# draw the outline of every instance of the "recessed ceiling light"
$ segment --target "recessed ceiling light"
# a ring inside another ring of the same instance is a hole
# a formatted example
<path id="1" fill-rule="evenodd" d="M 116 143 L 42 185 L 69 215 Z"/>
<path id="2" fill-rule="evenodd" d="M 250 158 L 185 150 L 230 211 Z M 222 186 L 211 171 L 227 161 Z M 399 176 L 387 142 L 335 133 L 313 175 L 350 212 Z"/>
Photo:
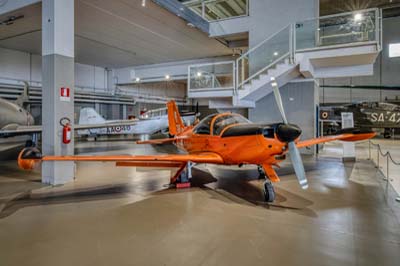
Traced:
<path id="1" fill-rule="evenodd" d="M 275 53 L 272 55 L 277 56 L 280 54 L 278 52 L 273 52 Z"/>
<path id="2" fill-rule="evenodd" d="M 202 75 L 202 73 L 200 72 L 198 72 L 196 73 L 197 77 L 201 77 Z"/>
<path id="3" fill-rule="evenodd" d="M 136 82 L 139 82 L 140 80 L 139 76 L 138 78 L 137 76 L 135 79 Z"/>
<path id="4" fill-rule="evenodd" d="M 360 13 L 356 13 L 354 16 L 354 21 L 361 21 L 363 19 L 363 15 Z"/>
<path id="5" fill-rule="evenodd" d="M 168 80 L 170 79 L 170 75 L 166 74 L 168 75 L 165 75 L 165 79 Z"/>

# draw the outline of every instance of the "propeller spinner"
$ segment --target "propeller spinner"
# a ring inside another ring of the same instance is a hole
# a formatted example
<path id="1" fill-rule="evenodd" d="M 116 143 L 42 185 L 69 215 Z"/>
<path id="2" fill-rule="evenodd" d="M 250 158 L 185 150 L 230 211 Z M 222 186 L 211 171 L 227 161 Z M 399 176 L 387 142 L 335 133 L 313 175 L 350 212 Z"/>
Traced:
<path id="1" fill-rule="evenodd" d="M 308 182 L 306 177 L 303 163 L 298 149 L 294 141 L 301 133 L 301 129 L 296 126 L 288 123 L 285 112 L 283 106 L 282 100 L 277 82 L 272 76 L 270 85 L 272 86 L 276 102 L 281 115 L 285 128 L 280 129 L 282 130 L 281 136 L 290 135 L 287 137 L 282 137 L 281 141 L 284 141 L 288 143 L 289 153 L 295 172 L 297 178 L 300 185 L 303 189 L 308 189 Z"/>

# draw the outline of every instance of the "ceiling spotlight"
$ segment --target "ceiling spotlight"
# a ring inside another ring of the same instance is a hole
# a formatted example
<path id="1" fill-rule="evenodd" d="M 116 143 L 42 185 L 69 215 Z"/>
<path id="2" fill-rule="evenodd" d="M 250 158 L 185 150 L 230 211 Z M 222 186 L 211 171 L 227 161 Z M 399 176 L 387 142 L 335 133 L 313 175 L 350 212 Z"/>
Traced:
<path id="1" fill-rule="evenodd" d="M 137 76 L 135 79 L 136 82 L 139 82 L 140 80 L 139 76 L 138 78 Z"/>
<path id="2" fill-rule="evenodd" d="M 197 77 L 201 77 L 202 75 L 202 73 L 200 72 L 198 72 L 196 73 Z"/>
<path id="3" fill-rule="evenodd" d="M 354 16 L 354 21 L 361 21 L 363 19 L 363 15 L 360 13 L 356 13 Z"/>
<path id="4" fill-rule="evenodd" d="M 168 75 L 165 75 L 165 79 L 168 80 L 170 79 L 170 75 L 166 74 Z"/>
<path id="5" fill-rule="evenodd" d="M 142 0 L 142 5 L 141 3 L 142 7 L 144 7 L 146 6 L 146 0 Z"/>
<path id="6" fill-rule="evenodd" d="M 280 54 L 278 52 L 274 52 L 273 54 L 274 56 L 278 56 Z"/>

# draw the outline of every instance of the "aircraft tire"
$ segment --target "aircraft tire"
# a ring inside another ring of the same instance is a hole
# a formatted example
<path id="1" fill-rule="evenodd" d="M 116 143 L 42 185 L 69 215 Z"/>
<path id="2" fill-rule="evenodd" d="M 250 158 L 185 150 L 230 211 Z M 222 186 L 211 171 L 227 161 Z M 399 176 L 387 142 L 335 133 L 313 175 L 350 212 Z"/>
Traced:
<path id="1" fill-rule="evenodd" d="M 274 201 L 275 199 L 275 193 L 274 188 L 271 182 L 271 181 L 268 180 L 264 182 L 263 186 L 263 190 L 264 198 L 266 202 L 270 202 L 270 203 Z"/>

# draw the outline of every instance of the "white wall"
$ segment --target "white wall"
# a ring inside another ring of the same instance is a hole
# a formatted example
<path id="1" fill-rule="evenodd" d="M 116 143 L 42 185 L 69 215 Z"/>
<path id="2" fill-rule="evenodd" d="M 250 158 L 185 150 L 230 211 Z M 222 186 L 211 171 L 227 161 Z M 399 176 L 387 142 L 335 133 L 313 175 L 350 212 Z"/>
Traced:
<path id="1" fill-rule="evenodd" d="M 249 44 L 250 48 L 256 45 L 263 40 L 275 33 L 289 24 L 311 18 L 317 17 L 319 12 L 318 0 L 250 0 L 250 18 L 251 20 L 249 32 Z"/>
<path id="2" fill-rule="evenodd" d="M 30 81 L 36 85 L 41 84 L 42 79 L 41 66 L 41 56 L 19 51 L 1 48 L 0 49 L 0 78 L 2 83 L 7 83 L 8 80 L 12 84 L 16 81 Z M 76 63 L 75 66 L 75 83 L 77 87 L 96 89 L 107 89 L 107 78 L 106 71 L 104 68 Z"/>

